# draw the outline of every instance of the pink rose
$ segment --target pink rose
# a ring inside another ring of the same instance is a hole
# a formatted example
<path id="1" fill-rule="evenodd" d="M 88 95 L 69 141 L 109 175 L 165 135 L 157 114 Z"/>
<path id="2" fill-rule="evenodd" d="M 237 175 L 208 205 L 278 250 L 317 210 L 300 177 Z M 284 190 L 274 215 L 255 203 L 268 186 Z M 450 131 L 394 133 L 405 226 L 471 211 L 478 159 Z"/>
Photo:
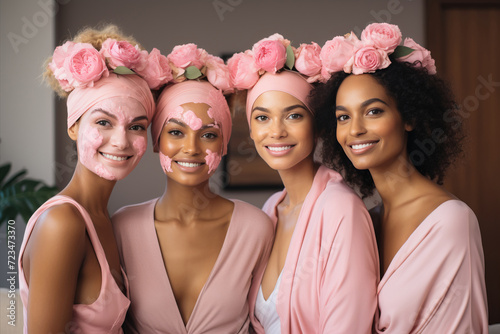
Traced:
<path id="1" fill-rule="evenodd" d="M 419 67 L 423 67 L 427 69 L 428 73 L 432 75 L 436 74 L 436 68 L 434 59 L 432 59 L 430 51 L 424 48 L 418 44 L 411 38 L 406 38 L 403 44 L 405 46 L 416 50 L 408 55 L 396 59 L 399 61 L 403 61 L 411 63 Z"/>
<path id="2" fill-rule="evenodd" d="M 347 73 L 359 74 L 366 73 L 370 73 L 374 72 L 379 69 L 383 69 L 389 66 L 391 62 L 390 61 L 387 52 L 382 50 L 378 49 L 371 45 L 366 45 L 361 47 L 355 51 L 354 57 L 349 60 L 344 67 L 344 71 Z"/>
<path id="3" fill-rule="evenodd" d="M 277 39 L 264 39 L 258 42 L 253 46 L 252 51 L 253 52 L 256 65 L 261 69 L 268 72 L 275 73 L 285 65 L 286 61 L 286 48 L 276 35 L 271 36 Z"/>
<path id="4" fill-rule="evenodd" d="M 326 42 L 322 48 L 320 54 L 320 58 L 322 65 L 321 74 L 325 81 L 331 77 L 331 74 L 343 70 L 344 66 L 354 55 L 354 44 L 360 42 L 352 32 L 348 39 L 343 36 L 334 37 L 332 40 Z"/>
<path id="5" fill-rule="evenodd" d="M 109 66 L 113 69 L 119 66 L 124 66 L 137 72 L 143 70 L 147 63 L 148 52 L 144 50 L 140 50 L 138 46 L 134 46 L 126 41 L 119 41 L 109 38 L 102 43 L 101 52 L 108 61 Z"/>
<path id="6" fill-rule="evenodd" d="M 166 57 L 174 66 L 179 68 L 184 69 L 190 66 L 194 66 L 200 69 L 203 67 L 206 55 L 207 55 L 206 51 L 198 48 L 194 43 L 188 43 L 190 44 L 179 45 L 174 47 L 172 52 Z"/>
<path id="7" fill-rule="evenodd" d="M 231 78 L 233 86 L 238 89 L 248 89 L 254 86 L 258 80 L 260 76 L 259 75 L 257 66 L 254 61 L 251 51 L 247 50 L 246 52 L 236 53 L 229 59 L 227 63 Z"/>
<path id="8" fill-rule="evenodd" d="M 219 57 L 209 55 L 207 56 L 206 65 L 207 69 L 206 74 L 207 78 L 212 85 L 223 91 L 231 91 L 232 89 L 231 78 L 229 70 L 223 60 Z"/>
<path id="9" fill-rule="evenodd" d="M 372 23 L 366 27 L 363 31 L 361 35 L 361 39 L 363 42 L 372 43 L 375 47 L 385 51 L 390 55 L 401 42 L 402 36 L 401 32 L 398 26 L 386 23 Z"/>
<path id="10" fill-rule="evenodd" d="M 290 41 L 289 40 L 284 38 L 281 34 L 276 33 L 265 39 L 272 40 L 280 41 L 284 46 L 286 48 L 290 45 Z"/>
<path id="11" fill-rule="evenodd" d="M 321 58 L 320 60 L 321 47 L 317 43 L 313 42 L 310 44 L 301 44 L 295 53 L 295 68 L 301 73 L 309 77 L 308 80 L 314 78 L 317 80 L 321 71 L 322 67 Z"/>
<path id="12" fill-rule="evenodd" d="M 161 86 L 167 83 L 173 79 L 172 71 L 170 67 L 166 56 L 162 55 L 158 49 L 154 48 L 149 55 L 147 59 L 147 63 L 146 67 L 142 70 L 137 72 L 147 82 L 150 89 L 157 89 Z"/>
<path id="13" fill-rule="evenodd" d="M 69 86 L 76 87 L 93 87 L 95 81 L 99 80 L 102 76 L 107 77 L 109 73 L 104 57 L 89 43 L 77 43 L 68 48 L 68 51 L 70 51 L 69 55 L 65 58 L 63 66 L 65 72 L 61 79 L 67 80 Z"/>
<path id="14" fill-rule="evenodd" d="M 64 66 L 65 59 L 70 55 L 74 47 L 75 43 L 70 41 L 65 43 L 61 46 L 56 47 L 53 54 L 52 59 L 48 66 L 51 70 L 61 86 L 62 89 L 66 91 L 71 91 L 74 87 L 71 86 L 68 81 L 68 77 L 66 74 L 66 70 Z"/>

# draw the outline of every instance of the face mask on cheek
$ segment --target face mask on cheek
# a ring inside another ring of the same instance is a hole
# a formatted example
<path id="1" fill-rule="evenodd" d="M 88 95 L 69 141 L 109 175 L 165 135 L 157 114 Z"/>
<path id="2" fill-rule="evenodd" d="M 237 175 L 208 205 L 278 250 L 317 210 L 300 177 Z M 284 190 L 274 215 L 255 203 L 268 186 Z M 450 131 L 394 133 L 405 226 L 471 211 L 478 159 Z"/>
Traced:
<path id="1" fill-rule="evenodd" d="M 104 167 L 103 163 L 99 161 L 99 155 L 98 148 L 102 145 L 104 138 L 102 134 L 97 129 L 85 124 L 81 124 L 79 129 L 78 138 L 78 154 L 80 163 L 99 176 L 108 180 L 116 180 L 116 176 Z"/>
<path id="2" fill-rule="evenodd" d="M 99 151 L 101 147 L 110 142 L 112 135 L 117 135 L 115 131 L 127 131 L 122 129 L 106 130 L 102 132 L 97 128 L 87 125 L 82 124 L 79 129 L 78 144 L 78 153 L 80 163 L 97 175 L 108 180 L 120 180 L 126 177 L 135 168 L 146 151 L 147 145 L 147 139 L 143 136 L 137 136 L 132 142 L 131 149 L 127 150 L 127 154 L 133 155 L 121 166 L 116 166 L 108 165 Z M 133 134 L 117 134 L 121 136 L 127 136 Z"/>
<path id="3" fill-rule="evenodd" d="M 208 174 L 209 173 L 210 175 L 211 172 L 216 170 L 220 163 L 222 158 L 221 154 L 216 152 L 212 152 L 211 150 L 207 149 L 206 151 L 207 155 L 205 158 L 205 160 L 209 168 Z"/>
<path id="4" fill-rule="evenodd" d="M 169 172 L 173 172 L 172 167 L 171 169 L 172 160 L 171 158 L 165 155 L 160 151 L 159 153 L 160 161 L 161 166 L 165 173 Z"/>

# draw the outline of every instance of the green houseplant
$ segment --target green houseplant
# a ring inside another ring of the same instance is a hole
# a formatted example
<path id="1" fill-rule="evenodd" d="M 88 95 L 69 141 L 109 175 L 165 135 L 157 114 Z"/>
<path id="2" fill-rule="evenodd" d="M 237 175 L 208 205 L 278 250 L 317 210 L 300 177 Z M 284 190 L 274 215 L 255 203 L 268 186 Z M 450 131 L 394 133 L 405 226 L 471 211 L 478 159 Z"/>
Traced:
<path id="1" fill-rule="evenodd" d="M 33 213 L 47 200 L 58 192 L 57 188 L 46 185 L 43 181 L 33 179 L 26 177 L 27 170 L 21 169 L 8 178 L 7 177 L 11 168 L 11 163 L 6 163 L 0 166 L 0 227 L 10 219 L 15 219 L 19 213 L 26 223 Z"/>

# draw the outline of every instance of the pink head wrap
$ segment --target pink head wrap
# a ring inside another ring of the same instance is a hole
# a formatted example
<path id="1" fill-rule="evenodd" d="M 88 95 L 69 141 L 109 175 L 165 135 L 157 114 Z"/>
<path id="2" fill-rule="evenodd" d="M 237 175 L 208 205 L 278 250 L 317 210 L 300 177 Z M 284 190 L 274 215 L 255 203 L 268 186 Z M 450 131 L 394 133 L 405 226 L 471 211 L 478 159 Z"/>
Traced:
<path id="1" fill-rule="evenodd" d="M 135 99 L 143 105 L 149 122 L 151 122 L 155 110 L 155 106 L 151 91 L 145 80 L 136 75 L 118 75 L 111 72 L 108 77 L 103 77 L 94 83 L 94 87 L 77 87 L 68 95 L 67 104 L 68 117 L 67 124 L 69 128 L 88 110 L 97 103 L 110 98 L 117 97 L 130 97 Z"/>
<path id="2" fill-rule="evenodd" d="M 178 107 L 187 103 L 204 103 L 210 106 L 209 115 L 220 127 L 224 143 L 223 152 L 224 156 L 227 152 L 227 146 L 231 135 L 232 121 L 230 111 L 227 103 L 221 91 L 216 88 L 206 81 L 185 80 L 186 81 L 166 87 L 159 97 L 157 104 L 157 111 L 153 119 L 151 129 L 153 144 L 153 148 L 155 152 L 159 152 L 159 141 L 160 135 L 165 123 L 169 119 L 169 115 Z"/>
<path id="3" fill-rule="evenodd" d="M 261 76 L 257 83 L 252 88 L 248 90 L 246 106 L 246 111 L 248 123 L 250 124 L 250 119 L 253 105 L 256 99 L 262 94 L 268 91 L 279 91 L 287 93 L 298 99 L 312 112 L 312 110 L 309 106 L 307 98 L 312 87 L 312 85 L 306 81 L 306 79 L 298 73 L 293 71 L 286 70 L 275 74 L 268 72 Z"/>

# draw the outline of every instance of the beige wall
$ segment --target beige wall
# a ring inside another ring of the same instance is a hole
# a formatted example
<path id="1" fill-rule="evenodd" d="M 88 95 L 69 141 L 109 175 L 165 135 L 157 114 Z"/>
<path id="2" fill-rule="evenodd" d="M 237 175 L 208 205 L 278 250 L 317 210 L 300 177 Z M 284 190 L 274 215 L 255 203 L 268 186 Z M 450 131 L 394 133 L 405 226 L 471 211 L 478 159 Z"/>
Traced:
<path id="1" fill-rule="evenodd" d="M 41 84 L 41 68 L 45 59 L 53 50 L 55 29 L 53 8 L 45 6 L 48 0 L 24 1 L 0 0 L 0 110 L 0 164 L 11 161 L 14 171 L 25 167 L 31 177 L 44 180 L 51 185 L 54 181 L 54 172 L 53 168 L 55 155 L 54 142 L 54 104 L 51 90 Z"/>
<path id="2" fill-rule="evenodd" d="M 306 1 L 236 0 L 171 0 L 167 1 L 153 0 L 134 1 L 58 0 L 60 4 L 56 21 L 56 44 L 75 34 L 82 26 L 110 22 L 118 24 L 126 33 L 133 34 L 148 50 L 155 47 L 168 54 L 175 45 L 193 42 L 213 54 L 241 51 L 251 47 L 255 42 L 276 32 L 281 33 L 296 46 L 304 42 L 315 41 L 321 45 L 327 40 L 351 30 L 358 32 L 370 22 L 385 21 L 399 25 L 404 36 L 410 36 L 423 44 L 424 34 L 423 0 L 374 0 L 330 1 L 310 0 Z M 33 98 L 31 103 L 17 112 L 19 102 L 26 99 L 26 94 L 19 95 L 20 90 L 5 88 L 25 64 L 33 64 L 27 72 L 26 80 L 37 87 L 39 68 L 43 57 L 23 51 L 23 55 L 30 59 L 12 67 L 8 61 L 9 72 L 4 76 L 4 48 L 2 44 L 2 93 L 0 161 L 10 160 L 19 165 L 26 163 L 27 167 L 34 170 L 45 170 L 39 175 L 50 182 L 54 180 L 61 185 L 69 180 L 74 165 L 72 144 L 68 141 L 65 129 L 65 108 L 63 103 L 57 103 L 55 130 L 51 102 L 46 92 L 44 98 Z M 123 205 L 150 199 L 161 194 L 165 186 L 164 177 L 157 159 L 150 148 L 137 169 L 126 179 L 118 183 L 113 193 L 109 207 L 111 213 Z M 239 198 L 261 206 L 272 191 L 222 192 L 226 197 Z M 38 10 L 37 0 L 26 1 L 33 9 L 24 9 L 17 1 L 11 0 L 21 11 L 11 18 L 20 25 L 20 17 L 32 15 L 33 10 Z M 35 49 L 46 56 L 53 50 L 50 39 L 44 39 L 44 49 Z M 28 122 L 33 126 L 33 132 L 19 131 L 19 125 Z M 52 148 L 51 141 L 56 130 L 57 154 Z M 28 133 L 38 133 L 35 142 L 31 136 L 21 140 Z M 2 43 L 4 36 L 3 25 L 4 11 L 2 7 Z M 4 119 L 16 126 L 8 128 Z M 4 96 L 14 95 L 4 103 Z M 9 59 L 15 60 L 16 55 L 10 53 Z M 37 117 L 36 122 L 32 115 L 36 109 Z M 54 153 L 57 162 L 54 166 Z"/>

